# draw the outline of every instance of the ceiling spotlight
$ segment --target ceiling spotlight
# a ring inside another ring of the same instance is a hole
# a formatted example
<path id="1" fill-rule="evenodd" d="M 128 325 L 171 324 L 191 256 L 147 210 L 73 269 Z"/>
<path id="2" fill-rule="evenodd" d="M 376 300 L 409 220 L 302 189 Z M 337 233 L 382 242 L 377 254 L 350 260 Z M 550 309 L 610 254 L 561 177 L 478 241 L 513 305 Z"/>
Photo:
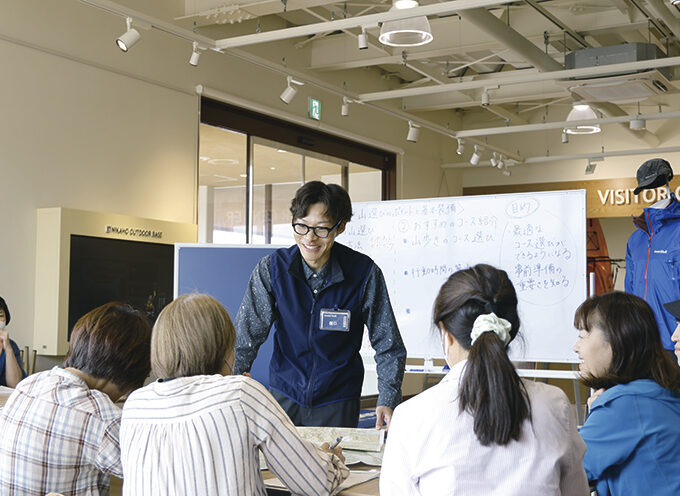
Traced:
<path id="1" fill-rule="evenodd" d="M 358 47 L 361 51 L 368 48 L 368 39 L 365 27 L 361 27 L 361 32 L 358 36 Z"/>
<path id="2" fill-rule="evenodd" d="M 280 98 L 284 103 L 289 104 L 293 99 L 297 93 L 298 89 L 294 85 L 299 85 L 301 86 L 305 84 L 292 78 L 292 76 L 287 76 L 287 86 L 285 90 L 281 93 Z"/>
<path id="3" fill-rule="evenodd" d="M 507 168 L 507 165 L 506 165 L 502 172 L 502 174 L 508 177 L 511 175 L 511 171 Z"/>
<path id="4" fill-rule="evenodd" d="M 409 129 L 407 136 L 407 141 L 416 143 L 418 139 L 420 131 L 420 126 L 416 124 L 411 121 L 408 121 Z"/>
<path id="5" fill-rule="evenodd" d="M 116 43 L 119 48 L 124 52 L 126 52 L 135 44 L 141 39 L 141 35 L 136 29 L 132 27 L 132 18 L 127 16 L 126 21 L 127 29 L 125 33 L 116 39 Z"/>
<path id="6" fill-rule="evenodd" d="M 629 123 L 629 129 L 634 130 L 638 131 L 643 130 L 646 128 L 646 120 L 638 117 L 639 118 L 632 119 Z"/>
<path id="7" fill-rule="evenodd" d="M 500 153 L 499 159 L 497 165 L 498 168 L 501 169 L 504 167 L 505 167 L 505 157 L 501 154 Z"/>
<path id="8" fill-rule="evenodd" d="M 343 102 L 341 106 L 341 116 L 348 116 L 349 114 L 349 105 L 352 101 L 346 97 L 343 97 Z"/>
<path id="9" fill-rule="evenodd" d="M 569 141 L 569 136 L 567 132 L 565 131 L 563 131 L 561 137 L 561 142 L 564 143 L 568 143 Z"/>
<path id="10" fill-rule="evenodd" d="M 457 140 L 458 144 L 456 152 L 458 155 L 462 155 L 464 151 L 464 142 L 462 139 L 458 138 Z"/>
<path id="11" fill-rule="evenodd" d="M 479 162 L 481 158 L 482 151 L 479 146 L 475 144 L 474 147 L 474 151 L 470 159 L 470 164 L 473 165 L 477 165 Z"/>
<path id="12" fill-rule="evenodd" d="M 497 152 L 493 152 L 490 160 L 492 167 L 497 167 L 498 165 Z"/>
<path id="13" fill-rule="evenodd" d="M 671 4 L 673 5 L 677 5 L 680 4 L 680 0 L 671 0 Z"/>
<path id="14" fill-rule="evenodd" d="M 198 66 L 199 60 L 201 55 L 199 51 L 198 44 L 195 40 L 193 43 L 193 48 L 191 56 L 189 60 L 189 64 L 194 67 Z"/>
<path id="15" fill-rule="evenodd" d="M 487 89 L 485 88 L 484 87 L 481 97 L 481 104 L 484 108 L 485 107 L 489 105 L 489 94 Z"/>
<path id="16" fill-rule="evenodd" d="M 573 107 L 566 119 L 567 122 L 589 120 L 593 120 L 598 118 L 596 114 L 589 105 L 580 103 L 573 103 Z M 586 125 L 580 124 L 575 124 L 577 125 L 565 127 L 564 132 L 571 134 L 593 134 L 601 131 L 599 124 L 590 124 Z"/>
<path id="17" fill-rule="evenodd" d="M 595 159 L 588 159 L 587 161 L 587 165 L 584 173 L 587 175 L 593 174 L 595 171 L 597 164 L 594 160 Z"/>

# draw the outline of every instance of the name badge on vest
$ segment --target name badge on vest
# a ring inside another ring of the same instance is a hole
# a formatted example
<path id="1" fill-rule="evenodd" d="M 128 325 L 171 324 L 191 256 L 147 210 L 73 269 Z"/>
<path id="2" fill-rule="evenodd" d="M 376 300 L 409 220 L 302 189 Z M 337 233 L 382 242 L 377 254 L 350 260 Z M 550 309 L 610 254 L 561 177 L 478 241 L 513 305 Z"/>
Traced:
<path id="1" fill-rule="evenodd" d="M 320 330 L 348 332 L 350 327 L 350 319 L 351 313 L 349 310 L 329 309 L 320 309 Z"/>

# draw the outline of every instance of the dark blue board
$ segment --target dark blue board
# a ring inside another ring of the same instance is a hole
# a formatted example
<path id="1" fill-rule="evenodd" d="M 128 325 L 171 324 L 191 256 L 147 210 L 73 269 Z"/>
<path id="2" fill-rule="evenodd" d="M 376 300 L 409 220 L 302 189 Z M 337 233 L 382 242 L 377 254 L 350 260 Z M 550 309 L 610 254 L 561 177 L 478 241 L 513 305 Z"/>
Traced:
<path id="1" fill-rule="evenodd" d="M 234 321 L 246 289 L 252 271 L 262 257 L 275 251 L 278 247 L 270 245 L 229 246 L 202 244 L 176 244 L 175 249 L 175 296 L 192 292 L 206 293 L 212 296 L 224 305 L 232 319 Z M 268 387 L 269 383 L 269 364 L 273 348 L 273 335 L 271 334 L 261 347 L 250 371 L 253 378 Z"/>

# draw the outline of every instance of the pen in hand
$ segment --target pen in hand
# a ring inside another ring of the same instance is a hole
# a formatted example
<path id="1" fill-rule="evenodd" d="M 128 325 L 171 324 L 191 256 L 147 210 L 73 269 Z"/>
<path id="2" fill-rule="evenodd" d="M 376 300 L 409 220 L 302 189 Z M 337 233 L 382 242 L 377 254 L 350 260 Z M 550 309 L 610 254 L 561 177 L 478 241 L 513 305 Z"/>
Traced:
<path id="1" fill-rule="evenodd" d="M 334 449 L 339 445 L 343 438 L 343 436 L 338 436 L 335 441 L 329 445 L 329 450 L 333 450 Z"/>

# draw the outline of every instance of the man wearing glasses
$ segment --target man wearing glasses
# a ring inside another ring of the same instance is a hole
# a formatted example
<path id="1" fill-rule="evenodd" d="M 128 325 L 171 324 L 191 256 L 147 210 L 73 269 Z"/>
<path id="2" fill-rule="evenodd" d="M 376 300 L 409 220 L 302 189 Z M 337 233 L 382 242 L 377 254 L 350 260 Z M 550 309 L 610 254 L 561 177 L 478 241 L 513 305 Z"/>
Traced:
<path id="1" fill-rule="evenodd" d="M 270 365 L 270 390 L 296 425 L 357 427 L 364 370 L 360 354 L 364 325 L 368 328 L 370 342 L 375 351 L 379 391 L 376 427 L 389 426 L 393 409 L 400 401 L 406 353 L 393 312 L 381 269 L 368 257 L 334 241 L 343 232 L 352 215 L 351 201 L 346 191 L 338 185 L 312 181 L 300 187 L 291 203 L 292 225 L 296 245 L 280 249 L 262 259 L 254 270 L 236 318 L 236 351 L 235 374 L 249 371 L 259 348 L 268 336 L 270 329 L 274 329 L 274 349 Z"/>

